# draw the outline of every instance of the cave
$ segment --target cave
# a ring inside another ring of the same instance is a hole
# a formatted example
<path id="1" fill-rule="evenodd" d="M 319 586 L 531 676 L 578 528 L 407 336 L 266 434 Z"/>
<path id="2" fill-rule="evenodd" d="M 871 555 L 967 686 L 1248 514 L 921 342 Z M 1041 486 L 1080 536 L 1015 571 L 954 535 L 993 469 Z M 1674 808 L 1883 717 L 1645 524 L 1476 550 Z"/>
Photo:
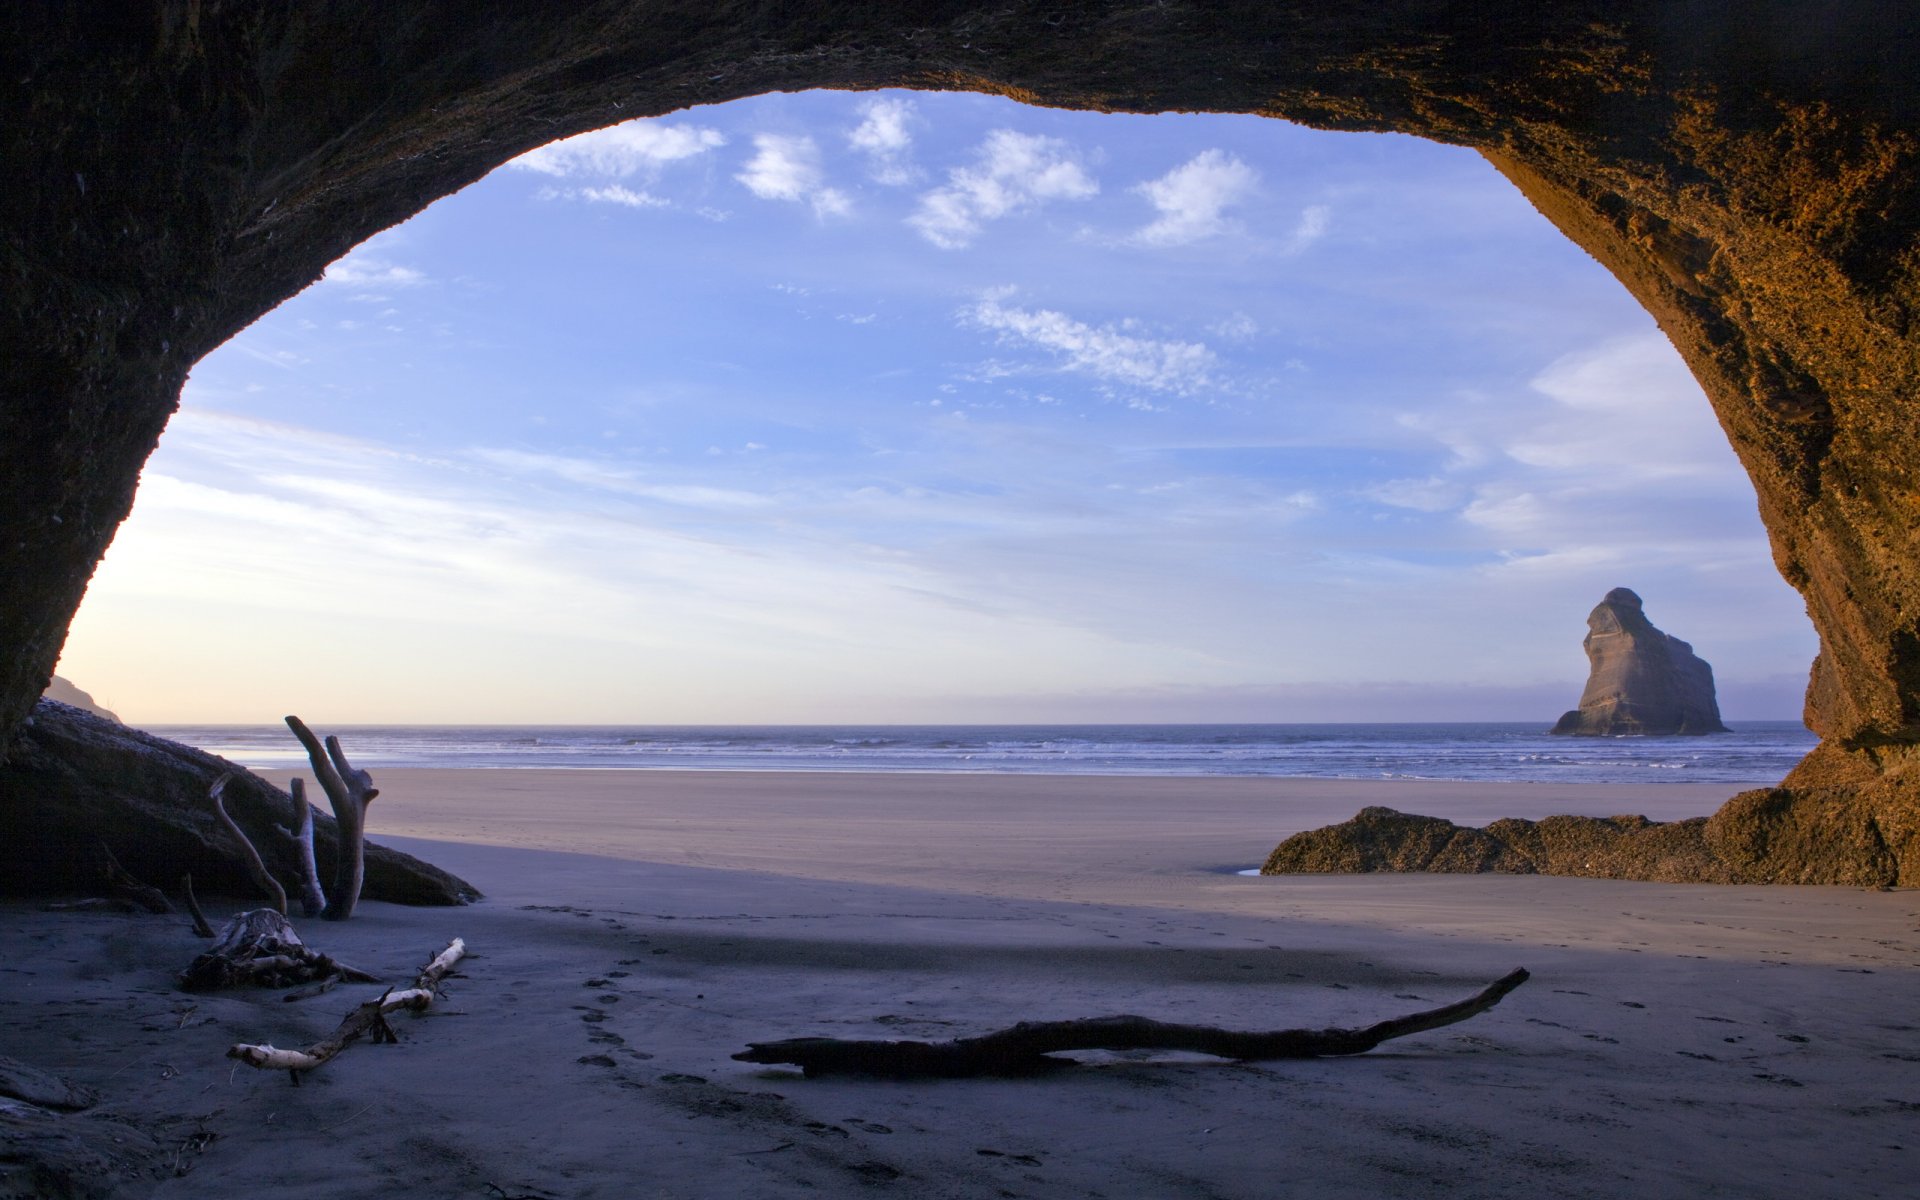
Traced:
<path id="1" fill-rule="evenodd" d="M 1920 883 L 1920 337 L 1913 307 L 1920 294 L 1920 35 L 1896 6 L 1860 0 L 1803 5 L 1506 0 L 1470 5 L 1401 2 L 1371 8 L 1261 3 L 931 3 L 909 6 L 647 3 L 262 5 L 180 0 L 75 20 L 44 6 L 15 6 L 0 18 L 8 70 L 0 346 L 0 754 L 17 747 L 93 571 L 131 506 L 135 487 L 194 363 L 365 240 L 531 148 L 598 127 L 778 90 L 894 87 L 993 93 L 1031 104 L 1096 111 L 1248 113 L 1334 130 L 1407 133 L 1476 150 L 1646 306 L 1700 382 L 1753 485 L 1779 570 L 1804 597 L 1819 640 L 1805 715 L 1822 744 L 1777 787 L 1741 794 L 1706 824 L 1705 841 L 1728 879 L 1900 886 Z"/>

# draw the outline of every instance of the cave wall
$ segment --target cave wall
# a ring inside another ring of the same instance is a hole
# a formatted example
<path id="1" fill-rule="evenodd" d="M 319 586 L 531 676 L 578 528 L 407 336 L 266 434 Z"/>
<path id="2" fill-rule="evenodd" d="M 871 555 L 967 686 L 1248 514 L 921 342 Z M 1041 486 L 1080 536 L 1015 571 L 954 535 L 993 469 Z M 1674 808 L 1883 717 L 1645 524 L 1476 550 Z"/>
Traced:
<path id="1" fill-rule="evenodd" d="M 1911 840 L 1920 770 L 1920 329 L 1914 315 L 1920 288 L 1920 35 L 1898 5 L 1871 0 L 1711 2 L 1707 0 L 1384 0 L 1369 6 L 1273 2 L 834 3 L 565 0 L 308 0 L 301 4 L 178 0 L 73 14 L 67 6 L 22 1 L 0 12 L 0 153 L 10 178 L 0 194 L 0 740 L 17 727 L 46 683 L 88 578 L 130 505 L 136 481 L 194 361 L 319 274 L 351 246 L 537 144 L 626 119 L 781 89 L 891 86 L 986 91 L 1037 104 L 1098 110 L 1251 112 L 1333 129 L 1406 132 L 1477 149 L 1651 310 L 1699 379 L 1752 480 L 1781 572 L 1804 596 L 1822 644 L 1809 687 L 1808 722 L 1827 740 L 1787 785 L 1841 796 L 1885 791 L 1872 833 Z"/>

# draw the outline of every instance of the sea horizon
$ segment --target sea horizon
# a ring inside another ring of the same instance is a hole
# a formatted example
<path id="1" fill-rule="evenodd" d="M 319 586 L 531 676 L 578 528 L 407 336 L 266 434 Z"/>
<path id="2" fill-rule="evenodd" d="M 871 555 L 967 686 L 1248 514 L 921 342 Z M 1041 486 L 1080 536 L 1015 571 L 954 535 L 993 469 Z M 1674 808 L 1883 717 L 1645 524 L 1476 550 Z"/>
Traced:
<path id="1" fill-rule="evenodd" d="M 949 724 L 340 724 L 317 730 L 338 736 L 356 766 L 494 769 L 820 771 L 1281 777 L 1587 783 L 1730 783 L 1763 785 L 1776 782 L 1819 740 L 1797 720 L 1732 722 L 1729 733 L 1698 736 L 1571 737 L 1550 735 L 1544 722 Z M 153 732 L 219 755 L 251 769 L 301 769 L 306 756 L 285 726 L 265 724 L 173 724 L 145 726 Z"/>

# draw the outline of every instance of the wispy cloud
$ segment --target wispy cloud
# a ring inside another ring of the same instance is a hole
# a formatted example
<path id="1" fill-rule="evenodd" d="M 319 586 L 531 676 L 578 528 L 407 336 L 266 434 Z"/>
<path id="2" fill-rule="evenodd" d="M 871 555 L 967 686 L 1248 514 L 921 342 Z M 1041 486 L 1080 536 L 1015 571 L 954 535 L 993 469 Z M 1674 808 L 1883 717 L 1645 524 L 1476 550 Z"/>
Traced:
<path id="1" fill-rule="evenodd" d="M 826 186 L 817 144 L 809 136 L 762 133 L 754 135 L 755 155 L 735 178 L 760 199 L 808 203 L 818 217 L 843 216 L 851 212 L 851 201 L 842 191 Z"/>
<path id="2" fill-rule="evenodd" d="M 364 720 L 526 720 L 529 699 L 547 720 L 737 720 L 747 693 L 763 720 L 863 719 L 857 696 L 932 697 L 991 688 L 1011 676 L 1102 687 L 1125 684 L 1140 667 L 1180 674 L 1196 657 L 1182 646 L 1135 647 L 1046 603 L 981 603 L 976 586 L 900 544 L 875 543 L 821 515 L 753 508 L 730 520 L 690 526 L 645 501 L 725 506 L 740 494 L 685 482 L 655 485 L 634 469 L 565 455 L 488 451 L 434 460 L 319 431 L 189 409 L 176 420 L 148 473 L 126 533 L 96 578 L 73 666 L 89 674 L 116 660 L 121 687 L 157 689 L 177 719 L 259 719 L 287 704 L 284 672 L 232 672 L 199 692 L 180 686 L 185 662 L 213 654 L 329 663 L 298 680 L 302 706 Z M 876 520 L 903 520 L 885 504 L 863 510 Z"/>
<path id="3" fill-rule="evenodd" d="M 965 321 L 998 334 L 1002 341 L 1042 348 L 1058 355 L 1063 369 L 1085 373 L 1105 381 L 1187 395 L 1210 385 L 1217 358 L 1204 343 L 1148 338 L 1112 325 L 1094 326 L 1053 310 L 1019 308 L 1002 303 L 1006 293 L 989 293 L 964 311 Z"/>
<path id="4" fill-rule="evenodd" d="M 410 287 L 426 282 L 428 277 L 420 270 L 395 263 L 377 253 L 367 252 L 363 246 L 330 265 L 323 274 L 323 283 L 357 287 Z"/>
<path id="5" fill-rule="evenodd" d="M 587 488 L 660 501 L 689 508 L 728 509 L 758 508 L 772 502 L 770 497 L 750 492 L 698 484 L 650 482 L 635 471 L 588 459 L 495 448 L 476 448 L 468 453 L 471 458 L 517 477 L 546 475 Z"/>
<path id="6" fill-rule="evenodd" d="M 507 167 L 563 178 L 595 177 L 617 179 L 638 175 L 653 176 L 667 165 L 696 157 L 728 143 L 726 137 L 716 129 L 684 124 L 671 124 L 655 119 L 641 119 L 576 136 L 541 147 L 509 161 Z"/>
<path id="7" fill-rule="evenodd" d="M 1137 185 L 1133 190 L 1145 196 L 1160 216 L 1134 233 L 1129 240 L 1141 245 L 1168 247 L 1185 245 L 1230 232 L 1238 226 L 1224 215 L 1226 209 L 1252 194 L 1258 183 L 1258 173 L 1241 161 L 1217 149 L 1209 149 L 1159 178 Z"/>
<path id="8" fill-rule="evenodd" d="M 1457 507 L 1468 497 L 1468 491 L 1460 482 L 1435 476 L 1423 478 L 1403 478 L 1384 481 L 1363 489 L 1363 494 L 1385 505 L 1428 513 L 1448 511 Z"/>
<path id="9" fill-rule="evenodd" d="M 592 202 L 609 203 L 634 208 L 662 208 L 671 206 L 669 201 L 643 190 L 638 191 L 619 184 L 579 189 L 580 196 Z"/>
<path id="10" fill-rule="evenodd" d="M 1699 387 L 1665 336 L 1656 330 L 1610 340 L 1554 360 L 1531 381 L 1530 387 L 1553 403 L 1542 419 L 1512 429 L 1505 441 L 1505 452 L 1517 462 L 1594 477 L 1632 487 L 1652 480 L 1714 477 L 1737 483 L 1743 477 Z"/>
<path id="11" fill-rule="evenodd" d="M 969 246 L 986 222 L 1033 209 L 1050 201 L 1087 199 L 1099 193 L 1099 185 L 1077 160 L 1067 143 L 1055 138 L 1003 129 L 993 131 L 978 150 L 974 165 L 951 169 L 947 184 L 925 194 L 907 222 L 932 243 L 948 250 Z"/>
<path id="12" fill-rule="evenodd" d="M 910 127 L 916 118 L 916 109 L 910 101 L 895 96 L 865 100 L 859 107 L 863 120 L 847 134 L 848 144 L 868 157 L 870 175 L 875 181 L 888 186 L 905 186 L 917 181 L 922 175 L 911 159 L 913 139 Z"/>
<path id="13" fill-rule="evenodd" d="M 1332 209 L 1326 205 L 1312 205 L 1302 210 L 1288 239 L 1286 248 L 1289 253 L 1298 253 L 1324 238 L 1332 225 Z"/>

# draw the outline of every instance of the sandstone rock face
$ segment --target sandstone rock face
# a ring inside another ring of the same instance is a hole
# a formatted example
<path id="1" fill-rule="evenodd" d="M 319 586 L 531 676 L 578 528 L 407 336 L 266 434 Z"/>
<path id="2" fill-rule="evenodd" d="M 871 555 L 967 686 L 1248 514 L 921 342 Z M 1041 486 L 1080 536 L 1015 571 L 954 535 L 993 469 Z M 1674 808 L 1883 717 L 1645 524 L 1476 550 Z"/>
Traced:
<path id="1" fill-rule="evenodd" d="M 1262 874 L 1337 873 L 1488 873 L 1543 874 L 1661 882 L 1830 884 L 1863 887 L 1898 886 L 1920 850 L 1920 830 L 1869 791 L 1866 805 L 1856 793 L 1813 799 L 1805 791 L 1777 788 L 1740 793 L 1711 817 L 1657 823 L 1638 815 L 1601 818 L 1556 815 L 1539 821 L 1500 819 L 1481 829 L 1379 807 L 1365 808 L 1349 822 L 1296 834 L 1278 845 L 1263 864 Z"/>
<path id="2" fill-rule="evenodd" d="M 1707 835 L 1708 818 L 1656 824 L 1643 816 L 1588 817 L 1554 816 L 1537 822 L 1507 818 L 1480 829 L 1376 806 L 1363 809 L 1349 822 L 1299 834 L 1279 844 L 1263 865 L 1262 874 L 1407 872 L 1542 874 L 1671 882 L 1745 882 L 1738 870 L 1716 854 Z"/>
<path id="3" fill-rule="evenodd" d="M 1719 717 L 1711 667 L 1687 643 L 1655 628 L 1644 614 L 1641 598 L 1628 588 L 1612 589 L 1587 617 L 1589 632 L 1582 644 L 1590 662 L 1590 674 L 1577 709 L 1565 713 L 1550 732 L 1557 735 L 1596 736 L 1647 735 L 1699 735 L 1728 732 Z"/>
<path id="4" fill-rule="evenodd" d="M 99 845 L 104 842 L 130 873 L 174 897 L 181 874 L 191 873 L 200 896 L 236 897 L 255 905 L 260 896 L 206 800 L 209 786 L 222 772 L 236 773 L 223 794 L 226 807 L 256 844 L 269 868 L 283 882 L 301 877 L 292 842 L 273 830 L 291 824 L 292 802 L 282 790 L 217 756 L 125 727 L 70 706 L 43 700 L 20 735 L 12 760 L 0 767 L 0 892 L 101 895 Z M 368 843 L 363 898 L 415 905 L 458 905 L 480 897 L 473 886 L 409 855 Z M 330 879 L 338 832 L 331 816 L 315 811 L 315 844 L 321 879 Z"/>
<path id="5" fill-rule="evenodd" d="M 47 682 L 72 616 L 194 362 L 360 242 L 534 145 L 615 122 L 779 89 L 905 87 L 987 91 L 1038 104 L 1097 110 L 1246 112 L 1341 130 L 1405 132 L 1476 149 L 1640 299 L 1691 366 L 1751 478 L 1782 574 L 1803 593 L 1820 639 L 1806 715 L 1826 746 L 1786 783 L 1817 812 L 1838 804 L 1854 824 L 1920 812 L 1907 760 L 1920 750 L 1920 417 L 1920 58 L 1906 6 L 1875 0 L 1727 5 L 1685 0 L 1487 0 L 1471 5 L 1385 0 L 1366 6 L 1199 0 L 840 5 L 730 0 L 469 5 L 451 0 L 341 0 L 320 6 L 165 0 L 74 15 L 58 5 L 0 5 L 0 347 L 0 743 L 20 726 Z"/>

